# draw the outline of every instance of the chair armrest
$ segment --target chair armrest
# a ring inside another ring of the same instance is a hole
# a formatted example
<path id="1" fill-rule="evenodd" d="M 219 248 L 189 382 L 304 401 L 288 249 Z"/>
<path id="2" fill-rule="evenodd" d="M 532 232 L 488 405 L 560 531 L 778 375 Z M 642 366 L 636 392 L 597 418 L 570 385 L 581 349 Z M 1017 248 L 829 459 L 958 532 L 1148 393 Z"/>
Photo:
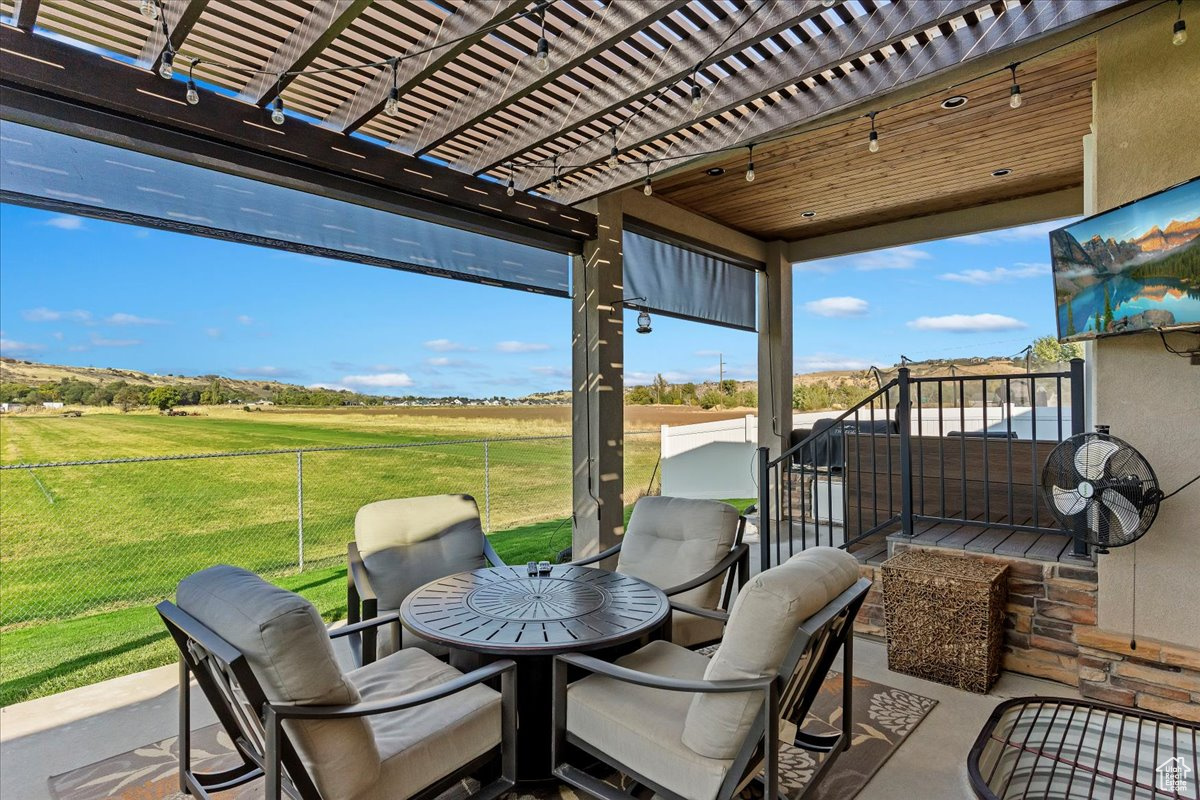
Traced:
<path id="1" fill-rule="evenodd" d="M 648 687 L 674 691 L 701 693 L 732 693 L 750 691 L 764 691 L 769 689 L 776 679 L 772 676 L 748 679 L 728 680 L 693 680 L 668 677 L 634 670 L 579 653 L 570 653 L 554 657 L 556 661 L 561 662 L 595 673 L 604 675 L 620 681 Z"/>
<path id="2" fill-rule="evenodd" d="M 705 618 L 727 622 L 729 617 L 729 612 L 716 609 L 707 609 L 689 605 L 673 600 L 670 603 L 671 608 L 675 611 L 686 613 Z"/>
<path id="3" fill-rule="evenodd" d="M 360 598 L 364 603 L 377 600 L 377 596 L 369 578 L 363 561 L 356 544 L 351 542 L 348 547 L 348 573 Z"/>
<path id="4" fill-rule="evenodd" d="M 266 703 L 267 711 L 279 719 L 345 719 L 369 716 L 401 710 L 425 704 L 451 695 L 495 677 L 514 670 L 516 665 L 513 660 L 505 659 L 490 664 L 428 689 L 403 694 L 384 700 L 348 705 L 317 706 L 282 703 Z"/>
<path id="5" fill-rule="evenodd" d="M 604 551 L 589 557 L 569 562 L 568 563 L 569 566 L 582 566 L 598 562 L 602 560 L 619 554 L 622 545 L 619 543 Z"/>
<path id="6" fill-rule="evenodd" d="M 749 546 L 745 544 L 739 544 L 738 546 L 730 550 L 723 559 L 705 573 L 675 586 L 663 590 L 668 597 L 702 586 L 718 578 L 735 566 L 740 558 L 749 551 Z"/>
<path id="7" fill-rule="evenodd" d="M 400 623 L 400 617 L 398 612 L 390 612 L 388 613 L 355 623 L 349 624 L 340 628 L 329 631 L 329 638 L 334 639 L 357 633 L 369 629 L 392 623 Z"/>
<path id="8" fill-rule="evenodd" d="M 485 534 L 483 537 L 483 553 L 487 561 L 494 567 L 502 567 L 507 566 L 506 562 L 501 558 L 495 550 L 488 536 Z"/>
<path id="9" fill-rule="evenodd" d="M 741 514 L 742 517 L 746 517 L 758 512 L 757 504 L 753 503 L 745 508 Z"/>

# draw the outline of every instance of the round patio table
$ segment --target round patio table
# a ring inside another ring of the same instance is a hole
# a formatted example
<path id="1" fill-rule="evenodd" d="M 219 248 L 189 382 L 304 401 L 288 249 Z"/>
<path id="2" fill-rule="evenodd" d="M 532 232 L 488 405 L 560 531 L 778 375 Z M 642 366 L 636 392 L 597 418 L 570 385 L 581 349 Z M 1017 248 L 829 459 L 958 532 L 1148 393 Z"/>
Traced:
<path id="1" fill-rule="evenodd" d="M 410 593 L 400 608 L 401 623 L 415 635 L 455 650 L 480 654 L 484 659 L 513 658 L 517 664 L 518 759 L 517 778 L 523 782 L 551 779 L 552 697 L 551 667 L 555 654 L 586 651 L 598 657 L 618 655 L 631 644 L 652 638 L 663 628 L 670 614 L 669 601 L 660 589 L 636 578 L 595 568 L 556 564 L 548 574 L 530 576 L 525 566 L 485 568 L 455 574 L 432 582 Z"/>

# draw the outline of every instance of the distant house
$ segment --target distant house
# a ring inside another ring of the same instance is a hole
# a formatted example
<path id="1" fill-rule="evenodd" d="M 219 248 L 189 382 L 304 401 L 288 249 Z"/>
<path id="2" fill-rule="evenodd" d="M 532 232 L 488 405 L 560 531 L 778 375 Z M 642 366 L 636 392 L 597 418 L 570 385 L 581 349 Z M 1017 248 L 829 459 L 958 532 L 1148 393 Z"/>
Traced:
<path id="1" fill-rule="evenodd" d="M 42 403 L 44 409 L 61 409 L 65 406 L 63 402 L 46 401 Z"/>
<path id="2" fill-rule="evenodd" d="M 13 413 L 22 411 L 26 408 L 25 404 L 12 402 L 0 403 L 0 412 Z"/>

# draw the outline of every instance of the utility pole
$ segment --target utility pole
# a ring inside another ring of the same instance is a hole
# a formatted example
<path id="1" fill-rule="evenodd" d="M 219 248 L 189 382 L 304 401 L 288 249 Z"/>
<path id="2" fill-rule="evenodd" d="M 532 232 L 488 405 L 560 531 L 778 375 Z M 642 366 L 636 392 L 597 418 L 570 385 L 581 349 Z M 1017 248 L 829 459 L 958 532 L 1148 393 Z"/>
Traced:
<path id="1" fill-rule="evenodd" d="M 723 385 L 723 373 L 724 369 L 723 354 L 719 353 L 718 355 L 719 359 L 719 386 Z"/>

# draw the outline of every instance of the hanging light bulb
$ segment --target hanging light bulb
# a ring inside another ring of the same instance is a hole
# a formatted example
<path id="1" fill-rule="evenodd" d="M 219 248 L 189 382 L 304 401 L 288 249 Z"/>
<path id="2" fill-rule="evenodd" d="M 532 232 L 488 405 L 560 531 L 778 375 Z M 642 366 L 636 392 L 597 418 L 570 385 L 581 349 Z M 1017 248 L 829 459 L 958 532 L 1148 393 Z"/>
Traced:
<path id="1" fill-rule="evenodd" d="M 652 332 L 651 323 L 651 317 L 648 311 L 643 310 L 638 314 L 637 322 L 636 333 L 641 334 L 648 334 Z"/>
<path id="2" fill-rule="evenodd" d="M 157 3 L 153 0 L 141 0 L 139 9 L 142 16 L 152 21 L 156 21 L 160 17 L 160 12 Z"/>
<path id="3" fill-rule="evenodd" d="M 1010 97 L 1009 104 L 1011 108 L 1016 109 L 1020 108 L 1023 104 L 1023 100 L 1020 87 L 1017 81 L 1017 69 L 1019 65 L 1017 63 L 1009 64 L 1009 68 L 1012 74 L 1012 84 L 1010 88 Z"/>
<path id="4" fill-rule="evenodd" d="M 384 113 L 388 116 L 393 118 L 398 117 L 400 113 L 398 79 L 397 73 L 399 61 L 398 57 L 391 60 L 392 76 L 392 85 L 387 99 L 384 106 Z"/>
<path id="5" fill-rule="evenodd" d="M 549 49 L 549 41 L 543 36 L 539 39 L 534 59 L 534 64 L 537 69 L 542 72 L 548 72 L 550 66 Z"/>
<path id="6" fill-rule="evenodd" d="M 158 74 L 164 79 L 170 80 L 173 76 L 174 72 L 173 64 L 175 55 L 172 50 L 168 49 L 163 52 L 160 64 L 158 70 Z"/>
<path id="7" fill-rule="evenodd" d="M 702 90 L 696 78 L 694 71 L 691 78 L 691 103 L 690 107 L 693 114 L 697 114 L 703 109 L 704 101 Z"/>
<path id="8" fill-rule="evenodd" d="M 553 187 L 557 191 L 562 189 L 561 182 L 559 174 L 558 159 L 556 155 L 552 161 L 552 181 Z"/>
<path id="9" fill-rule="evenodd" d="M 875 128 L 875 119 L 877 112 L 872 111 L 868 115 L 871 121 L 871 128 L 869 134 L 869 139 L 868 150 L 872 153 L 878 153 L 880 148 L 878 133 Z"/>
<path id="10" fill-rule="evenodd" d="M 509 174 L 506 189 L 506 195 L 509 197 L 514 197 L 516 192 L 512 166 L 510 162 L 509 169 Z"/>
<path id="11" fill-rule="evenodd" d="M 612 143 L 607 161 L 608 166 L 615 169 L 619 164 L 619 151 L 617 145 L 617 133 L 615 128 L 611 131 L 612 137 Z"/>
<path id="12" fill-rule="evenodd" d="M 1181 46 L 1186 43 L 1187 39 L 1186 23 L 1182 18 L 1182 4 L 1183 0 L 1177 0 L 1178 6 L 1178 16 L 1173 26 L 1172 44 L 1176 46 Z"/>
<path id="13" fill-rule="evenodd" d="M 653 194 L 653 190 L 652 181 L 650 173 L 650 164 L 648 160 L 646 163 L 646 175 L 644 183 L 643 194 L 648 197 Z"/>
<path id="14" fill-rule="evenodd" d="M 745 176 L 745 180 L 748 182 L 753 182 L 756 176 L 753 158 L 753 145 L 748 145 L 749 154 L 749 158 Z"/>
<path id="15" fill-rule="evenodd" d="M 276 125 L 283 125 L 286 119 L 284 112 L 284 104 L 281 96 L 277 95 L 272 103 L 271 121 Z"/>
<path id="16" fill-rule="evenodd" d="M 186 98 L 187 103 L 191 105 L 197 105 L 200 100 L 196 85 L 193 79 L 189 77 L 187 85 Z"/>

